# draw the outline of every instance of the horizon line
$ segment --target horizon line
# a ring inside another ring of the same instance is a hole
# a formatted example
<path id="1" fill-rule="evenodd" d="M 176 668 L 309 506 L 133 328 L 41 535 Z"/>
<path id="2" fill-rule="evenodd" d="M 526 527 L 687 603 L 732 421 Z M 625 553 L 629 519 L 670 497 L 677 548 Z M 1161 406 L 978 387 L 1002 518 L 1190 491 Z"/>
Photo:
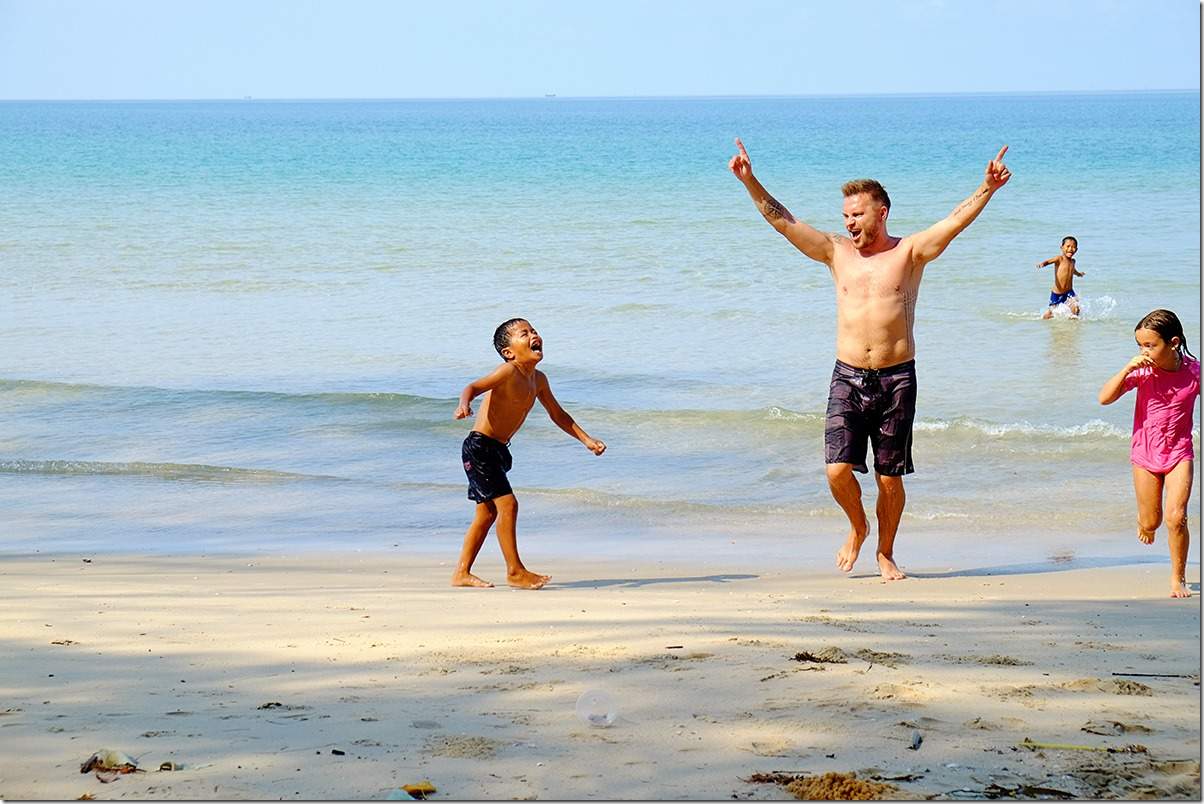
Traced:
<path id="1" fill-rule="evenodd" d="M 374 102 L 419 101 L 496 101 L 519 100 L 711 100 L 852 98 L 986 96 L 997 95 L 1043 95 L 1153 93 L 1200 93 L 1200 87 L 1168 87 L 1164 88 L 1120 89 L 1042 89 L 875 92 L 784 94 L 676 94 L 654 95 L 561 95 L 552 92 L 538 95 L 456 96 L 414 96 L 410 97 L 364 96 L 329 97 L 309 96 L 296 96 L 260 97 L 254 95 L 202 97 L 0 98 L 0 103 L 158 102 L 221 102 L 244 101 L 277 102 L 328 102 L 351 101 Z"/>

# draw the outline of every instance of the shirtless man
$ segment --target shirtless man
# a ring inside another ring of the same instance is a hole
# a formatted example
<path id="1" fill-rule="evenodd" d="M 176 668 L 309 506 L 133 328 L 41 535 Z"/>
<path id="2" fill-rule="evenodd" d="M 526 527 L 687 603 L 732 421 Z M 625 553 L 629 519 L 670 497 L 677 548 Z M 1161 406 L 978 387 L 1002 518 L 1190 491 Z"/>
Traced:
<path id="1" fill-rule="evenodd" d="M 893 547 L 905 500 L 903 476 L 914 471 L 911 456 L 912 430 L 916 398 L 914 321 L 916 300 L 925 265 L 940 256 L 952 240 L 976 219 L 996 192 L 1012 175 L 1003 162 L 1006 144 L 986 166 L 983 183 L 946 217 L 922 232 L 900 238 L 887 234 L 890 199 L 877 180 L 854 180 L 843 185 L 843 217 L 848 236 L 822 232 L 795 218 L 780 202 L 773 198 L 753 175 L 749 155 L 738 138 L 738 152 L 728 164 L 767 221 L 804 255 L 828 266 L 834 280 L 837 303 L 836 363 L 831 381 L 825 432 L 825 460 L 830 491 L 850 521 L 850 533 L 835 557 L 841 571 L 851 572 L 870 527 L 861 500 L 861 488 L 852 471 L 866 472 L 866 440 L 873 444 L 878 495 L 876 513 L 878 524 L 877 563 L 885 581 L 906 578 L 895 562 Z"/>

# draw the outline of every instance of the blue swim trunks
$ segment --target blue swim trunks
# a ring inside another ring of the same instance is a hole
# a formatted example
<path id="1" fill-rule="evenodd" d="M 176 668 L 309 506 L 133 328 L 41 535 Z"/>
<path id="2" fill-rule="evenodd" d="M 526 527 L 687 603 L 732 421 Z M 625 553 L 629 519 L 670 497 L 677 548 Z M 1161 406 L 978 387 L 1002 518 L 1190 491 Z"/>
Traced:
<path id="1" fill-rule="evenodd" d="M 1059 294 L 1052 291 L 1050 295 L 1049 306 L 1054 306 L 1062 304 L 1066 302 L 1068 298 L 1077 297 L 1073 289 L 1071 289 L 1065 293 Z"/>

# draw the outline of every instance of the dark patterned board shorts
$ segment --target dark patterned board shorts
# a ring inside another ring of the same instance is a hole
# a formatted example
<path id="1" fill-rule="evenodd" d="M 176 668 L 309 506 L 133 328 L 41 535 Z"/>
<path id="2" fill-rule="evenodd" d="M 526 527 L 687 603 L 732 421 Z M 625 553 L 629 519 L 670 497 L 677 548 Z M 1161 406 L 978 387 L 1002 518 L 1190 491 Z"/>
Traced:
<path id="1" fill-rule="evenodd" d="M 914 472 L 912 457 L 912 436 L 917 390 L 914 360 L 879 370 L 857 368 L 837 360 L 833 371 L 826 415 L 825 438 L 825 463 L 851 463 L 856 471 L 866 473 L 867 440 L 873 446 L 875 471 L 880 475 L 899 476 Z"/>
<path id="2" fill-rule="evenodd" d="M 480 504 L 513 493 L 506 474 L 512 468 L 512 457 L 506 444 L 476 431 L 471 431 L 465 439 L 462 446 L 462 459 L 468 482 L 467 497 Z"/>

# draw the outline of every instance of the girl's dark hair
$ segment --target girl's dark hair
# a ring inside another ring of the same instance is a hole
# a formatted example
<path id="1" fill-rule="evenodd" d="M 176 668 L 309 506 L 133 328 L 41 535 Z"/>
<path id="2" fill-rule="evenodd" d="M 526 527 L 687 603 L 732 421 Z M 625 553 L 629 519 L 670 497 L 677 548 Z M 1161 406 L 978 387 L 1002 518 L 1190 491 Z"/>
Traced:
<path id="1" fill-rule="evenodd" d="M 523 318 L 513 318 L 498 326 L 494 334 L 493 342 L 496 350 L 503 359 L 509 361 L 502 353 L 510 344 L 510 330 L 517 323 L 528 320 Z"/>
<path id="2" fill-rule="evenodd" d="M 1135 330 L 1145 329 L 1156 332 L 1167 344 L 1174 336 L 1179 339 L 1178 351 L 1191 357 L 1195 357 L 1188 349 L 1187 340 L 1180 321 L 1174 312 L 1164 309 L 1157 309 L 1148 314 L 1136 325 Z"/>

